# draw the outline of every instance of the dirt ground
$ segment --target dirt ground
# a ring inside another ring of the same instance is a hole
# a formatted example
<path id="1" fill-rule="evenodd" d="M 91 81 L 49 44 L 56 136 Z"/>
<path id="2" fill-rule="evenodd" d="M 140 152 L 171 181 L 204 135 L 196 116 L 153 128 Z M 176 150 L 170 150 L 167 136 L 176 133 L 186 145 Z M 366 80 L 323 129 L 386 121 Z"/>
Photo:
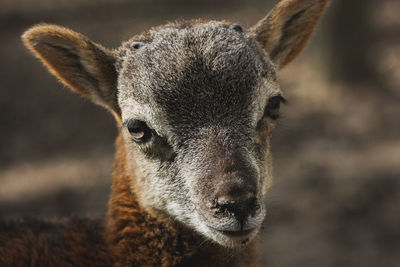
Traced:
<path id="1" fill-rule="evenodd" d="M 371 267 L 380 266 L 390 267 L 400 266 L 400 21 L 400 5 L 392 0 L 381 1 L 375 15 L 377 42 L 368 48 L 365 56 L 374 68 L 372 73 L 355 81 L 337 74 L 335 59 L 354 64 L 336 49 L 344 44 L 358 50 L 366 43 L 351 42 L 337 38 L 332 29 L 341 21 L 339 5 L 349 1 L 335 0 L 310 45 L 298 59 L 279 75 L 288 103 L 282 108 L 283 116 L 272 141 L 276 178 L 267 198 L 268 215 L 261 235 L 263 266 L 281 267 L 304 266 L 310 267 L 333 266 Z M 0 220 L 26 216 L 48 217 L 61 216 L 101 216 L 105 213 L 109 192 L 114 139 L 117 132 L 112 116 L 102 109 L 75 95 L 58 83 L 22 45 L 19 35 L 31 25 L 42 22 L 61 24 L 88 35 L 92 39 L 109 47 L 117 47 L 120 41 L 149 27 L 177 19 L 200 17 L 204 18 L 225 19 L 249 26 L 265 15 L 275 1 L 268 0 L 232 1 L 135 0 L 101 1 L 55 0 L 19 1 L 3 0 L 0 4 L 0 134 Z M 346 73 L 351 77 L 352 68 Z"/>

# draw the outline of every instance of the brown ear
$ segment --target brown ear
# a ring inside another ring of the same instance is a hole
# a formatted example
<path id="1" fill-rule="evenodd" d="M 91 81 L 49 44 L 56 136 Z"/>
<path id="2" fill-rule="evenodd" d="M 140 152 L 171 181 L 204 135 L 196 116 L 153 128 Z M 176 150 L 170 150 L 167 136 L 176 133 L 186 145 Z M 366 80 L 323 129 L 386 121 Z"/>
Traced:
<path id="1" fill-rule="evenodd" d="M 249 30 L 261 44 L 280 70 L 287 64 L 293 60 L 302 50 L 305 46 L 325 9 L 329 0 L 283 0 L 274 7 L 270 13 Z"/>
<path id="2" fill-rule="evenodd" d="M 41 60 L 51 73 L 57 77 L 60 81 L 69 87 L 74 91 L 88 98 L 94 102 L 105 107 L 113 112 L 117 117 L 120 112 L 117 102 L 117 92 L 116 87 L 117 79 L 117 75 L 115 67 L 115 56 L 113 52 L 93 42 L 83 35 L 66 28 L 55 25 L 41 24 L 31 28 L 24 33 L 22 38 L 26 46 Z"/>

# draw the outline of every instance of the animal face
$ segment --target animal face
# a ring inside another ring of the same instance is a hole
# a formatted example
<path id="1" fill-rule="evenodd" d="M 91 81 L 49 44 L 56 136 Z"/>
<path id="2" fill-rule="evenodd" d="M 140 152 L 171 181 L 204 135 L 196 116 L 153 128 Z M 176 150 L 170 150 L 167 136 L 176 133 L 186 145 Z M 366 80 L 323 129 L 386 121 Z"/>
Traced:
<path id="1" fill-rule="evenodd" d="M 276 81 L 274 65 L 254 38 L 229 24 L 211 21 L 200 23 L 173 24 L 151 31 L 128 42 L 119 51 L 118 103 L 121 109 L 125 142 L 130 152 L 131 171 L 135 173 L 132 187 L 145 205 L 167 213 L 183 223 L 192 227 L 207 237 L 227 246 L 233 246 L 238 242 L 245 242 L 257 232 L 265 216 L 264 194 L 272 178 L 269 148 L 269 139 L 276 119 L 281 93 Z"/>
<path id="2" fill-rule="evenodd" d="M 52 25 L 37 25 L 23 35 L 24 42 L 49 69 L 56 76 L 73 90 L 110 110 L 114 115 L 121 129 L 127 152 L 128 172 L 131 176 L 131 189 L 136 195 L 141 206 L 153 212 L 164 214 L 225 247 L 232 247 L 244 245 L 256 235 L 266 214 L 264 198 L 272 179 L 271 157 L 269 152 L 270 138 L 278 116 L 280 103 L 284 100 L 276 78 L 276 72 L 292 60 L 302 49 L 309 38 L 326 5 L 328 0 L 283 0 L 263 19 L 247 31 L 233 23 L 210 21 L 190 21 L 161 26 L 134 37 L 116 50 L 109 50 L 91 41 L 86 37 L 63 27 Z"/>

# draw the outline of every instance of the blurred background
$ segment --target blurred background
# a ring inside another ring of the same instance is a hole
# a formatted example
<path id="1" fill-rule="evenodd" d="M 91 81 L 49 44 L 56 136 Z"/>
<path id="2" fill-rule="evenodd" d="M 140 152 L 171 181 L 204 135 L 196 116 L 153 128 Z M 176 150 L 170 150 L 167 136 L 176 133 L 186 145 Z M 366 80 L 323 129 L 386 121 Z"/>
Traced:
<path id="1" fill-rule="evenodd" d="M 283 107 L 283 117 L 272 141 L 275 164 L 275 181 L 268 198 L 268 215 L 262 233 L 262 254 L 263 266 L 281 267 L 304 266 L 311 267 L 332 266 L 400 266 L 400 2 L 396 0 L 334 0 L 305 52 L 279 75 L 289 103 Z M 263 17 L 277 0 L 113 0 L 1 0 L 0 8 L 0 220 L 31 216 L 43 217 L 66 216 L 102 216 L 106 210 L 109 193 L 114 140 L 118 132 L 112 116 L 102 109 L 75 95 L 55 80 L 22 45 L 20 35 L 31 25 L 42 22 L 61 24 L 83 33 L 107 47 L 114 48 L 123 40 L 150 27 L 178 19 L 199 18 L 226 19 L 248 27 Z"/>

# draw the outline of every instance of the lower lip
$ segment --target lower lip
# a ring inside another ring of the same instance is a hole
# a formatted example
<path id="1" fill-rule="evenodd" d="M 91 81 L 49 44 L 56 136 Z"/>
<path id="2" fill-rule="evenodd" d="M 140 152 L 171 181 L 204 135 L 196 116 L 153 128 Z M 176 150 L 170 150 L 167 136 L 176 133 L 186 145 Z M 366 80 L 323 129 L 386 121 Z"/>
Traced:
<path id="1" fill-rule="evenodd" d="M 254 230 L 254 229 L 239 231 L 226 231 L 213 228 L 212 228 L 213 230 L 223 234 L 232 238 L 241 238 L 249 236 Z"/>
<path id="2" fill-rule="evenodd" d="M 242 231 L 219 231 L 222 233 L 227 236 L 234 237 L 245 237 L 250 235 L 253 230 L 246 230 Z"/>

